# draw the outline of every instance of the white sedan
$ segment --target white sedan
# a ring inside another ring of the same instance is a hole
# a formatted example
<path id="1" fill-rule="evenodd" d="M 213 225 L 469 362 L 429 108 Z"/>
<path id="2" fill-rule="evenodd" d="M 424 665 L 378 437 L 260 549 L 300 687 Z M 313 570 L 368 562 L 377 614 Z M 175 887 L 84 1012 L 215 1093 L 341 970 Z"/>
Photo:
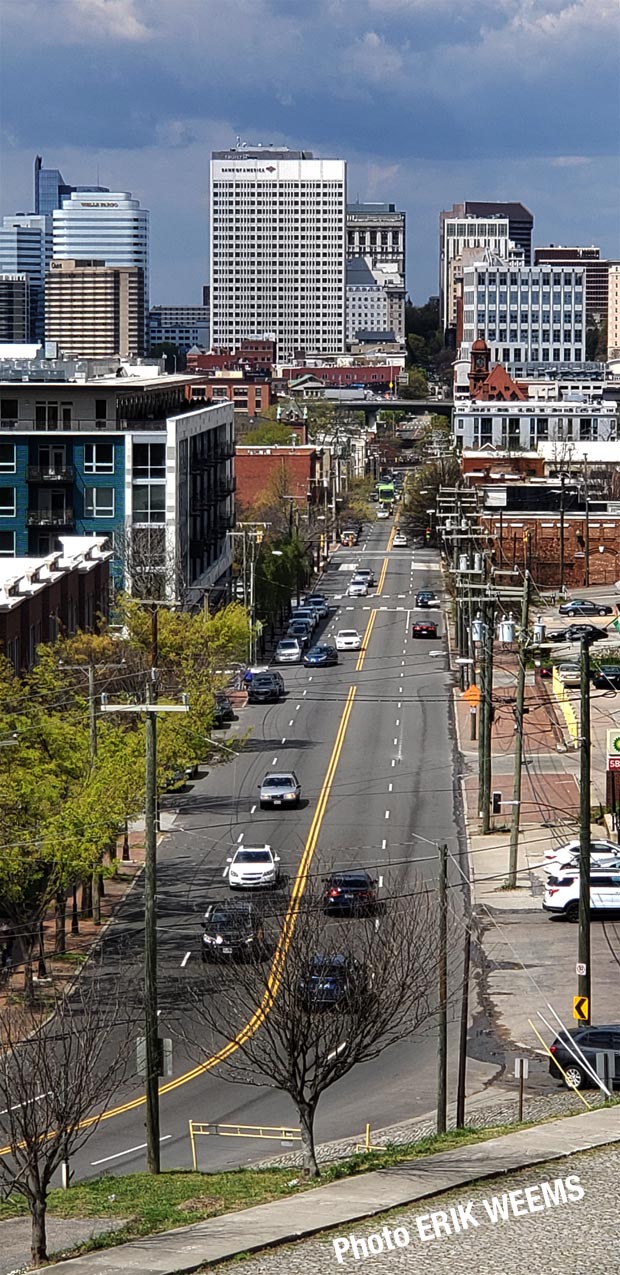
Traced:
<path id="1" fill-rule="evenodd" d="M 377 510 L 376 514 L 376 518 L 380 520 L 388 519 L 390 515 L 389 514 L 388 510 L 380 506 Z"/>
<path id="2" fill-rule="evenodd" d="M 269 845 L 258 847 L 239 846 L 233 857 L 227 859 L 228 866 L 226 873 L 231 890 L 273 887 L 278 883 L 280 876 L 280 857 L 274 853 Z"/>
<path id="3" fill-rule="evenodd" d="M 578 864 L 580 851 L 580 840 L 574 840 L 560 847 L 551 847 L 544 852 L 542 865 L 543 871 L 549 875 L 553 875 L 568 867 Z M 591 864 L 593 868 L 602 869 L 615 867 L 620 861 L 620 847 L 609 841 L 601 839 L 591 839 Z"/>
<path id="4" fill-rule="evenodd" d="M 347 629 L 338 631 L 335 638 L 335 645 L 337 650 L 357 650 L 361 649 L 362 643 L 362 636 L 355 630 Z"/>
<path id="5" fill-rule="evenodd" d="M 407 547 L 407 536 L 401 532 L 397 532 L 394 536 L 393 543 L 393 547 Z"/>
<path id="6" fill-rule="evenodd" d="M 368 592 L 368 586 L 366 578 L 353 578 L 347 589 L 347 595 L 351 597 L 362 596 L 367 596 Z"/>

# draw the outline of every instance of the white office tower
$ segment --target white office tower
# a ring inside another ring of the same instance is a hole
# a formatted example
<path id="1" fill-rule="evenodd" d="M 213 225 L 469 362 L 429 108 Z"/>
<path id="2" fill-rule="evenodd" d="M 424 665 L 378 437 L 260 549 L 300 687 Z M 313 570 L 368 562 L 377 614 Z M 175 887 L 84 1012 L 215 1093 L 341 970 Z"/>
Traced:
<path id="1" fill-rule="evenodd" d="M 146 346 L 149 284 L 148 280 L 149 260 L 149 211 L 140 207 L 140 202 L 127 192 L 114 192 L 104 193 L 81 191 L 63 199 L 62 208 L 53 210 L 53 258 L 71 260 L 99 260 L 110 266 L 137 267 L 142 270 L 144 294 L 140 308 L 144 318 L 144 331 L 142 346 Z"/>
<path id="2" fill-rule="evenodd" d="M 212 349 L 237 349 L 244 338 L 263 336 L 275 339 L 277 360 L 293 359 L 298 353 L 338 354 L 345 349 L 345 247 L 346 163 L 338 159 L 316 159 L 308 152 L 240 145 L 228 151 L 213 152 L 211 164 L 210 279 Z"/>
<path id="3" fill-rule="evenodd" d="M 468 359 L 474 341 L 480 337 L 490 346 L 492 360 L 510 368 L 526 364 L 577 364 L 585 360 L 585 271 L 583 266 L 515 265 L 489 253 L 486 260 L 465 267 L 463 273 L 463 337 L 460 355 Z"/>

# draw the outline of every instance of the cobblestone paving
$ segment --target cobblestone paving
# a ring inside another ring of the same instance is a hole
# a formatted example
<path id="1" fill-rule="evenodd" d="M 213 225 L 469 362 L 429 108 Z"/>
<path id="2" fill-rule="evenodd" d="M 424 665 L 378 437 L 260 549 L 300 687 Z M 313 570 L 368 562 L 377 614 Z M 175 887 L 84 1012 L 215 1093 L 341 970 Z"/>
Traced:
<path id="1" fill-rule="evenodd" d="M 617 1275 L 620 1270 L 617 1187 L 620 1170 L 620 1151 L 617 1147 L 583 1153 L 487 1181 L 420 1202 L 410 1209 L 393 1211 L 333 1232 L 331 1236 L 290 1245 L 234 1264 L 234 1275 L 327 1275 L 364 1270 L 365 1275 L 542 1275 Z M 576 1173 L 586 1194 L 579 1202 L 562 1204 L 493 1224 L 486 1215 L 483 1200 L 564 1178 Z M 415 1220 L 433 1211 L 470 1203 L 478 1228 L 425 1241 L 420 1240 Z M 405 1227 L 411 1239 L 408 1247 L 355 1257 L 348 1253 L 339 1264 L 332 1238 L 353 1234 L 358 1241 L 382 1233 L 382 1228 Z M 233 1269 L 228 1265 L 209 1268 L 209 1275 L 224 1275 Z"/>
<path id="2" fill-rule="evenodd" d="M 483 1100 L 477 1103 L 475 1099 L 466 1108 L 466 1122 L 469 1127 L 483 1128 L 495 1125 L 516 1123 L 518 1114 L 516 1091 L 505 1092 L 501 1096 L 495 1091 L 498 1100 L 489 1102 L 490 1094 L 483 1095 Z M 539 1121 L 547 1117 L 559 1117 L 573 1112 L 580 1113 L 586 1109 L 578 1096 L 565 1090 L 524 1099 L 524 1121 Z M 403 1145 L 437 1132 L 434 1119 L 418 1119 L 401 1123 L 379 1131 L 371 1131 L 372 1146 Z M 322 1144 L 317 1150 L 317 1160 L 322 1164 L 349 1157 L 360 1142 L 360 1137 Z M 286 1167 L 295 1168 L 301 1166 L 301 1157 L 297 1150 L 280 1156 L 272 1157 L 261 1162 L 260 1167 Z M 592 1107 L 601 1105 L 603 1098 L 590 1091 L 585 1096 Z M 448 1127 L 453 1129 L 455 1122 L 453 1117 L 448 1119 Z M 617 1269 L 620 1273 L 620 1250 Z"/>

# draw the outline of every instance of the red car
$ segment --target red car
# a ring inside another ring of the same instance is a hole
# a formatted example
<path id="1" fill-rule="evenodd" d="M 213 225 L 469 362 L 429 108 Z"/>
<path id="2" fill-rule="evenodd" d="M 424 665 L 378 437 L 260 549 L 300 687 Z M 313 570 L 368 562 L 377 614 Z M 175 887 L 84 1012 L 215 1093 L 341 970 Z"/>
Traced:
<path id="1" fill-rule="evenodd" d="M 437 638 L 437 624 L 433 622 L 423 621 L 413 623 L 412 628 L 412 638 L 423 638 L 421 637 L 433 638 Z"/>

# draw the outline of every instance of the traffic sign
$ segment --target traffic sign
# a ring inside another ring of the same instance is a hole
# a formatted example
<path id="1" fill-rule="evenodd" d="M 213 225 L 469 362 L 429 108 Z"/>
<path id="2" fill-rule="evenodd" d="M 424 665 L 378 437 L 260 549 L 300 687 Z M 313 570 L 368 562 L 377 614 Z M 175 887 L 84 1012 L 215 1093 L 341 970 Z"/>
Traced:
<path id="1" fill-rule="evenodd" d="M 620 770 L 620 729 L 617 728 L 607 729 L 607 771 Z"/>
<path id="2" fill-rule="evenodd" d="M 578 962 L 576 965 L 576 974 L 579 976 L 585 976 L 587 971 L 587 967 L 584 963 Z"/>
<path id="3" fill-rule="evenodd" d="M 475 706 L 479 705 L 481 698 L 481 692 L 478 686 L 472 684 L 469 688 L 462 693 L 462 697 L 466 703 Z"/>
<path id="4" fill-rule="evenodd" d="M 589 999 L 584 996 L 577 996 L 573 998 L 573 1017 L 580 1022 L 589 1022 Z"/>
<path id="5" fill-rule="evenodd" d="M 613 771 L 620 770 L 620 757 L 614 757 L 612 756 L 607 758 L 607 771 Z"/>

